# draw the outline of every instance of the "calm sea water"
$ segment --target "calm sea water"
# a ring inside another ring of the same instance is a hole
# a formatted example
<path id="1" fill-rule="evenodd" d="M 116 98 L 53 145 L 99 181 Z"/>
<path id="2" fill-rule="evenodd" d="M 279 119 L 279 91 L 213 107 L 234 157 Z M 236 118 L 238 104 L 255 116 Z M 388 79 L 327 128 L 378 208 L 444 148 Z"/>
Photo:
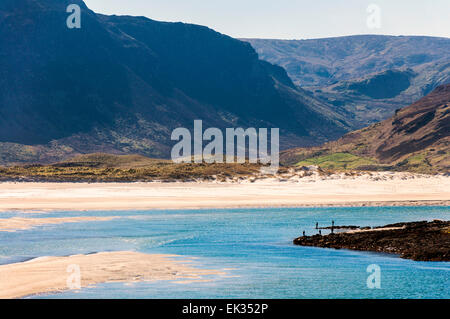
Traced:
<path id="1" fill-rule="evenodd" d="M 62 256 L 107 251 L 130 250 L 148 253 L 175 254 L 188 257 L 198 257 L 193 264 L 197 267 L 211 269 L 227 269 L 227 276 L 210 276 L 211 281 L 180 284 L 165 281 L 137 283 L 130 285 L 120 283 L 102 284 L 76 292 L 70 291 L 57 294 L 35 296 L 31 298 L 362 298 L 450 298 L 450 262 L 418 262 L 401 259 L 392 255 L 294 246 L 291 241 L 305 230 L 309 234 L 314 234 L 315 221 L 322 225 L 329 225 L 333 219 L 339 225 L 378 226 L 396 222 L 439 219 L 450 220 L 450 207 L 371 207 L 367 208 L 320 208 L 208 210 L 96 212 L 55 212 L 47 214 L 33 214 L 33 218 L 83 216 L 123 216 L 123 218 L 105 222 L 89 222 L 42 226 L 34 229 L 10 233 L 0 232 L 0 260 L 2 264 L 22 261 L 41 256 Z M 367 266 L 377 264 L 381 269 L 381 289 L 369 289 L 366 283 L 368 275 Z M 30 217 L 30 214 L 12 213 L 1 213 L 0 218 L 6 218 L 15 216 Z M 126 216 L 139 216 L 132 219 Z"/>

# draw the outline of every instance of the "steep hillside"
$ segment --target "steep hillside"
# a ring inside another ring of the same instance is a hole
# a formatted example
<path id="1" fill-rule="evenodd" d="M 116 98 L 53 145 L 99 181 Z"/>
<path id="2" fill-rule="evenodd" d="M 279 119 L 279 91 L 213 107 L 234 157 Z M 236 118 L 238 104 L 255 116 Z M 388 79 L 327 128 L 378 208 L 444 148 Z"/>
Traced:
<path id="1" fill-rule="evenodd" d="M 334 105 L 336 111 L 346 115 L 354 128 L 360 128 L 374 122 L 383 120 L 393 115 L 395 110 L 416 101 L 430 92 L 436 87 L 450 81 L 450 39 L 444 38 L 401 36 L 362 35 L 356 36 L 307 40 L 275 40 L 247 39 L 257 51 L 261 58 L 284 67 L 295 84 L 314 92 L 315 97 Z"/>
<path id="2" fill-rule="evenodd" d="M 284 162 L 294 164 L 318 164 L 326 168 L 382 169 L 411 170 L 426 172 L 450 172 L 450 84 L 438 87 L 430 94 L 409 106 L 399 110 L 392 118 L 360 130 L 349 133 L 337 141 L 327 143 L 321 147 L 305 149 L 296 149 L 287 151 L 282 154 Z"/>
<path id="3" fill-rule="evenodd" d="M 99 15 L 89 10 L 81 0 L 1 0 L 0 9 L 0 163 L 51 162 L 78 154 L 100 152 L 123 154 L 135 153 L 159 157 L 168 157 L 172 143 L 170 136 L 173 129 L 180 126 L 192 128 L 194 119 L 202 119 L 205 127 L 280 127 L 283 147 L 314 145 L 340 136 L 349 130 L 345 118 L 332 110 L 327 103 L 315 99 L 311 94 L 296 87 L 282 68 L 260 60 L 251 45 L 201 26 L 178 23 L 157 22 L 143 17 L 111 16 Z M 69 29 L 66 25 L 66 6 L 74 2 L 82 7 L 81 29 Z"/>

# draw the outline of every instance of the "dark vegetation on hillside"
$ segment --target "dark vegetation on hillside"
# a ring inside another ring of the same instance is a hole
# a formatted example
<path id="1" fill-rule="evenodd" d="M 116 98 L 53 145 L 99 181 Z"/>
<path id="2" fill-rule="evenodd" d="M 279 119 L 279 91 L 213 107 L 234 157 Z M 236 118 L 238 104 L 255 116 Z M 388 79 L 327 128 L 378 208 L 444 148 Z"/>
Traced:
<path id="1" fill-rule="evenodd" d="M 148 158 L 140 155 L 89 154 L 76 157 L 66 161 L 48 165 L 26 165 L 7 167 L 0 167 L 0 181 L 58 182 L 140 182 L 163 181 L 169 182 L 178 181 L 213 180 L 224 181 L 231 179 L 247 178 L 259 174 L 261 166 L 247 163 L 239 164 L 176 164 L 171 161 Z"/>

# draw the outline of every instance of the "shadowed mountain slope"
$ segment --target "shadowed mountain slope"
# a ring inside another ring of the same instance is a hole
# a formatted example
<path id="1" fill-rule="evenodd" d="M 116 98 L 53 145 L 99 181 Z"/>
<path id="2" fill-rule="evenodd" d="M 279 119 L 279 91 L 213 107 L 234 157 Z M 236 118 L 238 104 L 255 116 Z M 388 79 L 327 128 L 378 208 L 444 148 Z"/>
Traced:
<path id="1" fill-rule="evenodd" d="M 124 154 L 136 153 L 149 156 L 166 157 L 170 154 L 172 129 L 179 127 L 192 128 L 194 119 L 202 119 L 205 127 L 280 127 L 282 147 L 314 145 L 340 136 L 350 129 L 344 116 L 337 113 L 325 102 L 317 100 L 309 93 L 295 86 L 282 68 L 258 59 L 258 55 L 249 44 L 216 32 L 206 27 L 181 23 L 169 23 L 154 21 L 143 17 L 107 16 L 94 13 L 80 0 L 1 0 L 0 7 L 0 163 L 51 162 L 79 154 L 101 152 Z M 81 29 L 68 29 L 66 7 L 73 2 L 81 6 Z"/>

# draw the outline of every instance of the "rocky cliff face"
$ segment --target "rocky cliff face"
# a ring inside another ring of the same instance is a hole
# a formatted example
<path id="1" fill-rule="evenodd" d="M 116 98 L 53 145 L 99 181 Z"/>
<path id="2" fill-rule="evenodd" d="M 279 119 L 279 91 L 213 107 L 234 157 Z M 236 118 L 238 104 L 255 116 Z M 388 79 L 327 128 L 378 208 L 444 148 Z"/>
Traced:
<path id="1" fill-rule="evenodd" d="M 295 86 L 282 68 L 261 60 L 249 44 L 229 37 L 205 27 L 180 23 L 157 22 L 143 17 L 125 17 L 99 15 L 91 11 L 80 0 L 3 0 L 0 5 L 0 152 L 3 162 L 49 161 L 76 154 L 100 151 L 118 153 L 138 153 L 151 156 L 168 157 L 171 145 L 170 136 L 172 129 L 180 126 L 191 128 L 195 119 L 202 119 L 205 126 L 220 127 L 280 127 L 282 135 L 282 147 L 317 144 L 341 136 L 349 129 L 345 118 L 332 110 L 327 103 L 318 101 L 311 95 Z M 81 29 L 69 29 L 66 25 L 66 6 L 75 2 L 82 8 Z"/>

